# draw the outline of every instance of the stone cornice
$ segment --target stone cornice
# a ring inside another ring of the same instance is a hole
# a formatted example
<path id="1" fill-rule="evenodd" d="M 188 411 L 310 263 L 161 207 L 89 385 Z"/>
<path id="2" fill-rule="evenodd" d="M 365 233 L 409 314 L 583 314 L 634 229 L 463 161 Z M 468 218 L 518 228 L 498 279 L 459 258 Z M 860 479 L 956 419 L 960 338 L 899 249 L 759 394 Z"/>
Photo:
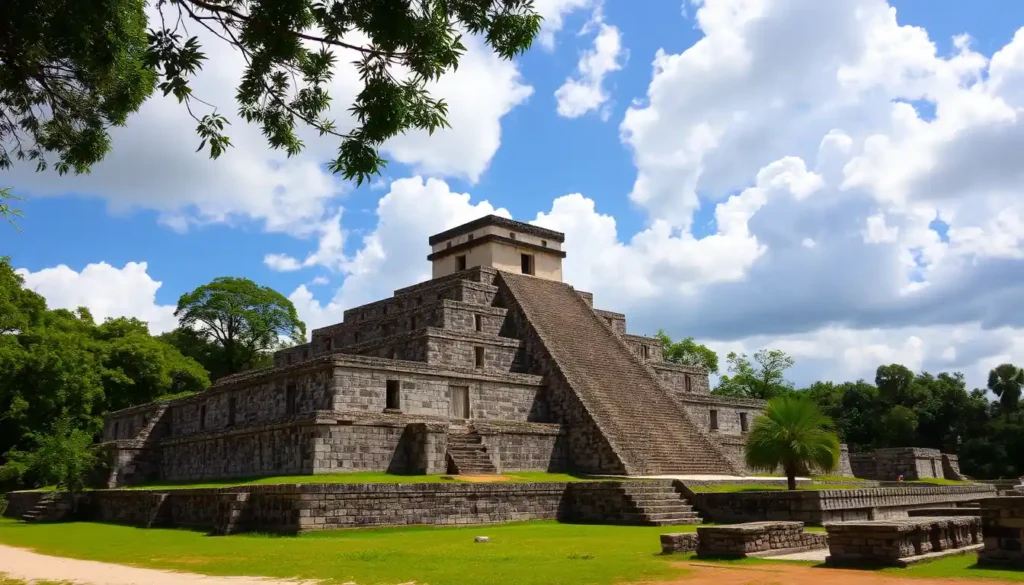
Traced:
<path id="1" fill-rule="evenodd" d="M 562 258 L 566 258 L 566 252 L 562 250 L 558 250 L 527 242 L 493 234 L 489 234 L 432 253 L 427 256 L 427 260 L 432 262 L 439 259 L 465 251 L 469 250 L 483 244 L 490 243 L 499 243 L 517 247 L 550 254 Z"/>
<path id="2" fill-rule="evenodd" d="M 488 215 L 431 236 L 428 241 L 431 246 L 461 235 L 466 234 L 485 227 L 492 226 L 500 227 L 543 238 L 558 242 L 564 242 L 564 233 L 493 215 Z"/>
<path id="3" fill-rule="evenodd" d="M 699 394 L 691 393 L 689 394 L 680 394 L 676 395 L 679 401 L 685 403 L 689 402 L 691 403 L 710 404 L 715 405 L 764 409 L 767 402 L 759 399 L 747 398 L 726 397 L 707 394 Z"/>
<path id="4" fill-rule="evenodd" d="M 698 375 L 707 375 L 708 373 L 706 369 L 702 366 L 688 365 L 679 364 L 672 362 L 663 361 L 659 362 L 651 362 L 650 365 L 656 370 L 660 370 L 673 371 Z"/>

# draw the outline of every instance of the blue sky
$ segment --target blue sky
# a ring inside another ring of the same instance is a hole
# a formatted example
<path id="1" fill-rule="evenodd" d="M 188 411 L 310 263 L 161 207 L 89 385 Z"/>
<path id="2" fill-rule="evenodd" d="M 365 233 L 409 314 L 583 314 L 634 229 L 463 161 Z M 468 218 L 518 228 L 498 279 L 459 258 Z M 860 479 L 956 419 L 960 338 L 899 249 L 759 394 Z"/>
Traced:
<path id="1" fill-rule="evenodd" d="M 25 167 L 13 170 L 6 182 L 25 198 L 22 232 L 3 235 L 13 262 L 54 305 L 83 303 L 168 324 L 167 311 L 180 294 L 219 275 L 245 276 L 292 296 L 311 327 L 338 320 L 345 306 L 373 300 L 424 275 L 427 234 L 488 211 L 480 202 L 568 232 L 568 277 L 581 288 L 594 291 L 601 306 L 630 313 L 632 331 L 645 334 L 665 326 L 674 336 L 695 335 L 722 351 L 781 346 L 797 356 L 796 380 L 869 376 L 877 364 L 900 360 L 915 368 L 963 370 L 979 384 L 985 369 L 1003 360 L 1024 361 L 1024 323 L 990 318 L 994 307 L 1020 307 L 1024 270 L 1016 171 L 985 151 L 998 152 L 1022 130 L 1010 113 L 1024 106 L 1013 38 L 1024 22 L 1024 5 L 1007 1 L 845 0 L 826 6 L 810 0 L 707 0 L 701 3 L 546 0 L 537 4 L 549 23 L 544 41 L 503 70 L 479 49 L 481 63 L 438 92 L 473 112 L 467 124 L 453 124 L 451 139 L 394 146 L 382 183 L 357 189 L 308 166 L 325 161 L 334 145 L 324 144 L 289 162 L 261 145 L 235 123 L 236 150 L 210 167 L 185 125 L 165 122 L 182 113 L 176 105 L 156 97 L 115 137 L 113 156 L 87 177 L 38 176 Z M 603 55 L 599 105 L 575 118 L 560 114 L 557 90 L 570 78 L 583 79 L 579 65 L 603 31 L 619 39 L 615 55 Z M 233 111 L 230 66 L 205 73 L 202 97 Z M 283 270 L 266 256 L 283 254 L 300 262 L 320 247 L 326 251 L 299 270 Z M 440 180 L 450 192 L 418 196 L 409 178 Z M 898 102 L 917 110 L 914 125 L 894 113 Z M 332 229 L 345 237 L 342 248 L 323 248 Z M 984 104 L 963 105 L 972 91 L 990 97 Z M 731 56 L 733 38 L 741 38 L 746 56 Z M 491 112 L 478 105 L 487 99 L 508 102 Z M 252 199 L 233 186 L 251 179 Z M 668 56 L 660 73 L 653 66 L 659 51 Z M 119 279 L 132 261 L 147 266 Z M 97 263 L 107 263 L 114 272 L 85 271 Z M 857 10 L 871 21 L 848 25 Z M 896 23 L 886 21 L 887 6 L 896 8 Z M 965 34 L 971 39 L 967 49 L 953 38 Z M 450 194 L 469 193 L 468 203 Z"/>

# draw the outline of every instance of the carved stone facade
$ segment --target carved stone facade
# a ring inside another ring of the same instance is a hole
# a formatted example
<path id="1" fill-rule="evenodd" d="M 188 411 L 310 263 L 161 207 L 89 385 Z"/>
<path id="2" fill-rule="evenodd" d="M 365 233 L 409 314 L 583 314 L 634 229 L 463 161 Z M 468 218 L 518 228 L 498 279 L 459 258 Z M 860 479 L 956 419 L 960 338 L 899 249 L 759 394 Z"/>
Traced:
<path id="1" fill-rule="evenodd" d="M 712 397 L 706 370 L 664 362 L 659 339 L 628 334 L 625 315 L 593 308 L 593 296 L 561 282 L 562 234 L 501 218 L 486 217 L 431 238 L 434 279 L 397 290 L 393 297 L 344 311 L 344 322 L 312 331 L 311 342 L 276 352 L 273 367 L 225 377 L 201 394 L 110 413 L 105 420 L 104 437 L 113 469 L 106 483 L 112 487 L 152 480 L 185 481 L 362 470 L 408 473 L 459 472 L 459 458 L 487 471 L 540 470 L 633 475 L 689 473 L 742 475 L 742 442 L 764 402 Z M 513 259 L 522 270 L 511 272 Z"/>

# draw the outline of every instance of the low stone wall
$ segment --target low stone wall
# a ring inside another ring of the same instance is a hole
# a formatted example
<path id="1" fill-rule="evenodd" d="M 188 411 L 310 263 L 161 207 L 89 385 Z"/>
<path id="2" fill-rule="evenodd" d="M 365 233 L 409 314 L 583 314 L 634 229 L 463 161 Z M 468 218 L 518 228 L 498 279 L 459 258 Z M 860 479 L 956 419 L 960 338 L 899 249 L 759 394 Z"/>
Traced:
<path id="1" fill-rule="evenodd" d="M 980 517 L 981 513 L 979 508 L 963 507 L 936 507 L 932 508 L 925 508 L 909 510 L 908 517 L 938 517 L 961 516 L 971 516 Z"/>
<path id="2" fill-rule="evenodd" d="M 95 490 L 84 494 L 79 517 L 83 519 L 144 527 L 186 527 L 221 533 L 252 531 L 295 533 L 345 527 L 421 524 L 440 525 L 469 525 L 531 520 L 559 520 L 579 522 L 642 523 L 630 494 L 632 485 L 657 486 L 673 493 L 671 481 L 588 482 L 445 484 L 320 484 L 264 485 L 209 489 L 145 490 Z M 6 516 L 19 517 L 36 505 L 47 492 L 14 492 L 6 495 L 9 503 Z"/>
<path id="3" fill-rule="evenodd" d="M 837 566 L 902 566 L 951 554 L 960 554 L 977 550 L 982 542 L 981 520 L 977 517 L 920 517 L 895 520 L 860 522 L 842 522 L 825 524 L 828 537 L 829 554 L 826 563 Z"/>
<path id="4" fill-rule="evenodd" d="M 18 491 L 5 494 L 7 505 L 3 513 L 4 517 L 20 518 L 42 500 L 43 496 L 46 492 L 34 491 Z"/>
<path id="5" fill-rule="evenodd" d="M 697 557 L 733 557 L 758 557 L 779 555 L 825 548 L 826 544 L 825 535 L 818 533 L 805 533 L 803 522 L 754 522 L 728 526 L 698 527 Z"/>
<path id="6" fill-rule="evenodd" d="M 827 522 L 844 521 L 876 520 L 907 517 L 908 510 L 922 507 L 975 501 L 996 496 L 995 488 L 987 485 L 966 485 L 962 486 L 928 486 L 896 488 L 806 491 L 720 492 L 686 492 L 691 502 L 706 520 L 721 523 L 767 521 L 800 521 L 813 525 L 821 525 Z"/>
<path id="7" fill-rule="evenodd" d="M 670 554 L 696 551 L 699 539 L 697 533 L 670 533 L 660 535 L 660 540 L 662 548 L 662 554 Z"/>
<path id="8" fill-rule="evenodd" d="M 473 426 L 485 445 L 498 472 L 523 471 L 536 471 L 561 472 L 568 468 L 567 435 L 560 425 L 540 423 L 493 421 L 474 421 Z"/>
<path id="9" fill-rule="evenodd" d="M 980 509 L 982 526 L 984 533 L 984 548 L 978 555 L 978 565 L 1024 569 L 1024 496 L 1010 496 L 984 500 Z"/>
<path id="10" fill-rule="evenodd" d="M 957 455 L 941 453 L 938 449 L 908 448 L 881 449 L 871 452 L 850 454 L 849 459 L 855 476 L 861 478 L 895 482 L 901 475 L 906 481 L 932 478 L 958 480 L 963 480 L 964 476 L 960 473 Z"/>

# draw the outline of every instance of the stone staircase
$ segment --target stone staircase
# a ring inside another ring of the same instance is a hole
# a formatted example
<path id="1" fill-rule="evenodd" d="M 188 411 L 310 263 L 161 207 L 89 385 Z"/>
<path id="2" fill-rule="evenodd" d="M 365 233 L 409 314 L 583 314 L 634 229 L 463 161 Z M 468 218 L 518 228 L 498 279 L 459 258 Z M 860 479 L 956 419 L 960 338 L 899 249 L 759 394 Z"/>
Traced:
<path id="1" fill-rule="evenodd" d="M 630 475 L 705 474 L 727 474 L 742 475 L 742 471 L 700 427 L 690 415 L 670 397 L 655 373 L 630 351 L 624 341 L 603 323 L 572 287 L 560 282 L 501 272 L 500 280 L 541 342 L 545 351 L 567 381 Z"/>
<path id="2" fill-rule="evenodd" d="M 451 427 L 447 439 L 447 457 L 449 465 L 449 472 L 461 475 L 473 475 L 496 474 L 497 470 L 493 464 L 486 448 L 482 443 L 480 435 L 471 428 Z"/>
<path id="3" fill-rule="evenodd" d="M 690 503 L 677 492 L 671 484 L 667 485 L 661 482 L 623 483 L 622 490 L 635 509 L 635 523 L 640 525 L 657 526 L 688 524 L 702 524 L 702 519 Z"/>
<path id="4" fill-rule="evenodd" d="M 60 492 L 45 493 L 35 505 L 21 517 L 24 522 L 54 522 L 66 519 L 72 511 L 73 507 L 72 500 L 68 494 Z"/>

